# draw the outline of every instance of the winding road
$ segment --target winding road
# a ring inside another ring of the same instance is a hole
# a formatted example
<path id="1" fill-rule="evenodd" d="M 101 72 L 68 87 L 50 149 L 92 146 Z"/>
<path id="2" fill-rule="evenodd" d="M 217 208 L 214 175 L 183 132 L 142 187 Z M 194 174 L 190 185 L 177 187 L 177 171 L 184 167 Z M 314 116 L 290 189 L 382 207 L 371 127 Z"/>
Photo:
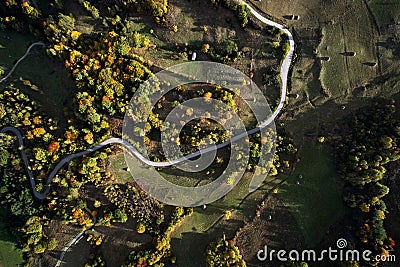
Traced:
<path id="1" fill-rule="evenodd" d="M 119 144 L 125 146 L 130 154 L 136 157 L 144 163 L 150 166 L 161 167 L 171 166 L 188 160 L 196 157 L 200 155 L 226 146 L 233 142 L 258 132 L 269 125 L 279 114 L 284 106 L 287 93 L 287 84 L 289 71 L 293 56 L 295 45 L 293 37 L 289 30 L 284 26 L 266 18 L 256 11 L 248 4 L 240 0 L 239 3 L 246 5 L 249 9 L 252 15 L 263 23 L 267 25 L 275 27 L 279 29 L 287 35 L 289 40 L 290 48 L 282 63 L 280 75 L 281 81 L 281 92 L 280 101 L 276 109 L 272 114 L 272 115 L 253 129 L 233 137 L 230 140 L 215 146 L 212 146 L 175 160 L 166 162 L 154 162 L 146 158 L 134 147 L 126 140 L 119 138 L 112 137 L 84 151 L 69 155 L 62 159 L 54 168 L 48 177 L 45 189 L 42 193 L 36 190 L 36 185 L 34 177 L 30 167 L 28 158 L 24 150 L 24 145 L 22 136 L 18 129 L 11 126 L 7 126 L 1 129 L 0 132 L 3 133 L 10 132 L 16 135 L 22 159 L 30 181 L 34 196 L 39 199 L 45 199 L 50 190 L 51 182 L 60 169 L 71 160 L 94 152 L 110 144 Z M 32 48 L 37 45 L 46 45 L 42 42 L 38 42 L 29 46 L 26 52 L 16 63 L 8 74 L 0 80 L 1 83 L 11 76 L 17 66 L 29 53 Z"/>
<path id="2" fill-rule="evenodd" d="M 93 228 L 96 222 L 96 216 L 93 216 L 93 222 L 88 226 L 81 231 L 60 251 L 62 251 L 58 260 L 55 266 L 56 267 L 62 266 L 60 265 L 63 264 L 63 259 L 66 253 L 70 247 L 76 244 L 80 241 L 83 236 L 85 232 Z M 89 213 L 91 213 L 91 211 L 87 208 L 86 208 Z"/>
<path id="3" fill-rule="evenodd" d="M 27 57 L 31 50 L 34 46 L 45 46 L 45 43 L 41 42 L 36 42 L 32 44 L 31 44 L 28 48 L 23 56 L 19 59 L 18 60 L 6 76 L 1 79 L 0 78 L 0 83 L 1 83 L 8 79 L 12 74 L 15 70 L 19 63 Z"/>

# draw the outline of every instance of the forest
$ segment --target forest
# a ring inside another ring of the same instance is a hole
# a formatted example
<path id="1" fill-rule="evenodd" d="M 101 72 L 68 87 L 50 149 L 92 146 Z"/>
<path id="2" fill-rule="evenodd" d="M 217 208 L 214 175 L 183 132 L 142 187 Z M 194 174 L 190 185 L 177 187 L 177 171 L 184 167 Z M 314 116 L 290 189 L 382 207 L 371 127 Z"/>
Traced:
<path id="1" fill-rule="evenodd" d="M 179 266 L 179 260 L 172 251 L 172 233 L 196 213 L 193 208 L 169 206 L 159 202 L 144 191 L 133 181 L 124 181 L 108 168 L 111 158 L 123 152 L 121 146 L 113 145 L 70 161 L 59 171 L 49 186 L 47 179 L 57 163 L 68 155 L 88 149 L 110 137 L 121 137 L 124 116 L 133 96 L 140 86 L 164 66 L 153 59 L 164 51 L 170 52 L 170 60 L 189 61 L 196 50 L 199 58 L 245 68 L 251 77 L 256 76 L 262 85 L 263 92 L 275 108 L 279 99 L 273 98 L 271 91 L 280 87 L 279 65 L 290 49 L 288 39 L 281 30 L 270 27 L 261 28 L 254 21 L 247 6 L 228 0 L 209 0 L 207 8 L 231 15 L 234 20 L 224 19 L 223 23 L 237 30 L 260 31 L 267 36 L 261 47 L 267 51 L 254 56 L 253 48 L 243 46 L 243 41 L 226 31 L 221 39 L 211 39 L 212 25 L 198 24 L 193 31 L 205 35 L 204 39 L 197 42 L 165 42 L 169 35 L 162 36 L 152 29 L 157 27 L 170 34 L 182 35 L 180 26 L 171 21 L 170 12 L 177 12 L 167 0 L 70 0 L 28 1 L 6 0 L 0 3 L 0 28 L 3 32 L 18 31 L 45 42 L 44 54 L 66 72 L 76 91 L 70 100 L 72 108 L 63 108 L 63 118 L 52 117 L 44 112 L 43 103 L 34 100 L 23 90 L 22 85 L 35 92 L 40 88 L 29 80 L 13 78 L 1 84 L 0 100 L 0 127 L 15 126 L 22 134 L 24 146 L 17 146 L 17 137 L 8 133 L 0 133 L 0 204 L 6 215 L 3 219 L 15 222 L 6 229 L 9 234 L 17 237 L 27 267 L 41 264 L 47 255 L 59 253 L 61 246 L 51 228 L 58 222 L 69 229 L 88 230 L 98 227 L 129 228 L 126 232 L 150 241 L 132 249 L 122 266 Z M 389 182 L 394 173 L 393 166 L 400 158 L 400 123 L 396 116 L 395 101 L 377 100 L 373 107 L 359 110 L 344 120 L 346 124 L 336 138 L 320 135 L 310 138 L 316 146 L 331 146 L 336 155 L 336 161 L 351 219 L 346 221 L 351 237 L 350 242 L 357 248 L 369 249 L 379 255 L 389 255 L 396 243 L 386 229 L 388 212 L 386 202 L 389 192 Z M 160 134 L 168 113 L 182 102 L 194 98 L 202 98 L 205 104 L 216 98 L 241 116 L 247 130 L 257 126 L 255 116 L 235 91 L 218 85 L 199 83 L 175 88 L 155 104 L 146 123 L 143 137 L 149 159 L 158 162 L 167 160 L 160 147 Z M 283 118 L 277 125 L 276 132 L 270 131 L 266 137 L 257 132 L 245 140 L 251 149 L 246 172 L 267 175 L 274 184 L 272 190 L 265 193 L 268 197 L 280 192 L 278 186 L 286 181 L 281 176 L 292 176 L 296 163 L 300 161 L 298 145 L 291 136 L 301 134 L 288 132 Z M 223 128 L 224 124 L 205 118 L 188 122 L 174 141 L 185 155 L 198 151 L 205 144 L 198 140 L 207 139 L 218 145 L 230 140 Z M 237 238 L 218 234 L 204 251 L 204 263 L 208 266 L 246 266 L 245 255 L 239 249 Z M 109 260 L 104 254 L 105 236 L 93 231 L 85 231 L 84 237 L 90 246 L 90 254 L 84 266 L 109 266 Z M 215 162 L 201 176 L 211 179 L 222 173 L 229 160 L 230 151 L 229 147 L 218 151 Z M 271 162 L 261 157 L 260 147 L 275 138 L 276 152 Z M 238 220 L 232 207 L 227 207 L 217 222 L 230 223 L 241 220 L 251 223 L 245 215 Z M 50 186 L 49 194 L 42 200 L 34 197 L 27 171 L 31 171 L 35 177 L 36 191 L 43 192 Z M 250 213 L 257 220 L 270 221 L 262 209 L 267 205 L 263 199 Z M 269 59 L 276 64 L 261 67 L 258 73 L 253 70 L 254 57 Z M 176 169 L 158 168 L 162 175 L 179 177 Z M 26 168 L 21 158 L 22 149 L 27 152 L 30 167 Z M 283 266 L 307 266 L 306 263 L 287 262 Z M 74 14 L 74 8 L 84 13 L 85 21 Z M 192 115 L 193 111 L 189 108 L 184 111 L 184 120 Z M 152 28 L 140 27 L 150 19 Z M 203 213 L 209 216 L 211 212 L 204 204 Z M 304 180 L 296 177 L 296 185 L 301 186 Z M 86 20 L 92 27 L 90 31 L 84 27 Z M 229 178 L 225 182 L 232 185 L 233 179 Z M 347 266 L 362 266 L 356 262 Z M 246 58 L 252 58 L 241 66 Z M 232 118 L 226 115 L 225 122 Z"/>
<path id="2" fill-rule="evenodd" d="M 156 46 L 146 34 L 134 30 L 128 18 L 131 12 L 137 12 L 153 18 L 156 23 L 169 27 L 166 19 L 168 0 L 117 1 L 111 6 L 108 1 L 76 1 L 104 30 L 89 34 L 78 31 L 75 17 L 70 13 L 64 12 L 64 1 L 57 0 L 45 2 L 6 0 L 0 4 L 0 27 L 4 30 L 14 30 L 30 34 L 46 41 L 46 52 L 49 57 L 63 65 L 77 89 L 73 102 L 73 109 L 65 111 L 66 125 L 59 126 L 57 118 L 48 117 L 42 110 L 41 104 L 32 100 L 13 83 L 7 83 L 0 94 L 0 126 L 12 125 L 22 131 L 24 147 L 17 147 L 13 135 L 1 134 L 0 161 L 2 177 L 0 184 L 0 199 L 3 207 L 8 210 L 8 219 L 16 222 L 9 232 L 19 236 L 26 266 L 36 266 L 45 252 L 58 248 L 57 239 L 48 235 L 53 221 L 59 221 L 85 229 L 93 224 L 106 226 L 133 220 L 136 233 L 152 235 L 153 244 L 144 250 L 133 251 L 126 260 L 126 266 L 162 266 L 166 263 L 175 264 L 176 258 L 171 255 L 170 242 L 170 233 L 185 217 L 191 215 L 193 209 L 178 207 L 166 207 L 145 193 L 133 182 L 118 184 L 115 176 L 106 169 L 107 158 L 118 150 L 113 146 L 69 162 L 53 179 L 50 192 L 44 200 L 34 198 L 19 151 L 24 148 L 28 155 L 30 168 L 35 178 L 37 192 L 42 192 L 47 186 L 47 177 L 57 163 L 67 155 L 87 149 L 111 136 L 121 136 L 121 121 L 128 103 L 140 84 L 152 75 L 153 63 L 138 55 L 138 51 L 155 49 Z M 200 144 L 194 141 L 207 136 L 219 144 L 227 140 L 217 125 L 204 121 L 207 130 L 198 131 L 194 123 L 186 127 L 180 143 L 186 153 L 194 152 Z M 203 86 L 200 91 L 189 88 L 177 88 L 175 92 L 183 99 L 202 96 L 206 99 L 216 97 L 237 110 L 241 104 L 234 92 L 218 87 Z M 157 113 L 169 106 L 175 105 L 178 100 L 167 97 L 153 111 L 146 128 L 148 149 L 152 158 L 159 161 L 164 159 L 151 144 L 158 139 L 152 140 L 162 126 L 162 118 Z M 225 246 L 227 241 L 210 244 L 209 254 L 217 246 L 208 260 L 210 266 L 218 266 L 223 262 L 236 261 L 245 266 L 236 247 L 232 245 Z M 203 46 L 203 52 L 218 61 L 234 60 L 241 54 L 235 41 L 228 39 L 212 47 Z M 101 237 L 86 233 L 87 239 L 92 247 L 92 256 L 85 266 L 105 266 L 106 262 L 98 248 L 102 243 Z M 227 2 L 212 4 L 225 6 L 233 11 L 242 27 L 248 24 L 248 9 L 243 5 L 238 5 Z M 249 140 L 252 151 L 251 163 L 247 169 L 252 172 L 260 156 L 258 149 L 261 139 L 260 135 L 255 135 Z M 292 155 L 296 152 L 288 137 L 284 135 L 278 138 L 278 151 Z M 288 167 L 289 161 L 276 155 L 270 174 L 276 175 Z M 27 81 L 25 85 L 35 90 L 37 86 Z M 219 168 L 224 159 L 220 158 L 214 168 Z M 233 260 L 218 256 L 227 253 Z"/>
<path id="3" fill-rule="evenodd" d="M 400 159 L 400 151 L 398 145 L 400 134 L 400 123 L 395 115 L 396 110 L 394 101 L 379 99 L 371 107 L 360 111 L 349 119 L 340 139 L 336 142 L 337 150 L 338 169 L 345 183 L 345 192 L 344 199 L 352 211 L 353 222 L 350 227 L 355 238 L 358 247 L 369 249 L 379 255 L 388 256 L 395 245 L 394 240 L 387 233 L 385 226 L 385 220 L 388 210 L 384 200 L 389 193 L 388 183 L 392 174 L 387 172 L 388 165 Z M 380 262 L 373 262 L 372 265 L 378 265 Z"/>

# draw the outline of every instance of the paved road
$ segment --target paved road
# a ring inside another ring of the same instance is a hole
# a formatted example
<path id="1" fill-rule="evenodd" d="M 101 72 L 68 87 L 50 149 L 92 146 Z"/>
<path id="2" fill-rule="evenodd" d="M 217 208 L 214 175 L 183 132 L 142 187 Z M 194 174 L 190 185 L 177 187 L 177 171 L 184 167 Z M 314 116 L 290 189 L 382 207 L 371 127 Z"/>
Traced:
<path id="1" fill-rule="evenodd" d="M 224 147 L 237 140 L 247 137 L 247 136 L 258 132 L 269 125 L 280 113 L 285 103 L 287 92 L 287 83 L 288 75 L 293 55 L 295 45 L 292 34 L 290 32 L 286 27 L 264 17 L 256 11 L 249 5 L 243 1 L 239 1 L 248 7 L 253 15 L 263 23 L 280 29 L 287 35 L 290 43 L 290 49 L 282 63 L 280 76 L 281 80 L 281 94 L 280 101 L 276 109 L 271 116 L 264 121 L 255 128 L 239 135 L 233 137 L 228 141 L 215 146 L 209 147 L 175 160 L 166 162 L 154 162 L 146 158 L 133 147 L 128 141 L 118 138 L 112 137 L 98 144 L 91 148 L 84 151 L 69 155 L 64 158 L 57 164 L 48 177 L 45 189 L 42 193 L 36 191 L 35 183 L 35 179 L 32 173 L 27 156 L 24 149 L 23 139 L 19 130 L 11 126 L 4 127 L 0 131 L 1 133 L 10 132 L 14 133 L 17 137 L 21 155 L 23 161 L 31 184 L 34 196 L 39 199 L 44 199 L 49 192 L 53 178 L 63 166 L 71 160 L 91 153 L 111 144 L 120 144 L 126 147 L 130 154 L 136 157 L 144 163 L 150 166 L 161 167 L 172 166 L 196 157 L 202 154 Z M 29 53 L 32 47 L 36 45 L 45 45 L 41 42 L 38 42 L 31 45 L 23 56 L 19 59 L 10 72 L 5 77 L 0 80 L 0 83 L 4 81 L 10 76 L 17 66 Z"/>
<path id="2" fill-rule="evenodd" d="M 281 80 L 281 94 L 280 101 L 276 109 L 270 117 L 259 125 L 259 128 L 264 128 L 270 124 L 280 113 L 285 103 L 287 92 L 287 83 L 289 71 L 293 56 L 295 45 L 294 41 L 293 36 L 289 30 L 284 26 L 268 19 L 264 17 L 259 13 L 253 9 L 250 5 L 242 1 L 239 2 L 245 4 L 249 9 L 252 14 L 259 20 L 265 24 L 275 27 L 279 29 L 285 33 L 288 37 L 289 42 L 290 46 L 290 49 L 282 63 L 281 68 L 280 76 Z M 247 131 L 251 135 L 253 130 Z"/>
<path id="3" fill-rule="evenodd" d="M 83 236 L 85 232 L 93 228 L 96 222 L 96 218 L 94 215 L 92 220 L 93 220 L 92 224 L 91 224 L 85 228 L 74 237 L 61 251 L 62 251 L 58 260 L 55 266 L 55 267 L 59 267 L 60 266 L 64 263 L 63 260 L 64 257 L 66 253 L 70 247 L 76 244 L 80 241 Z M 90 213 L 92 213 L 87 207 L 86 210 Z"/>

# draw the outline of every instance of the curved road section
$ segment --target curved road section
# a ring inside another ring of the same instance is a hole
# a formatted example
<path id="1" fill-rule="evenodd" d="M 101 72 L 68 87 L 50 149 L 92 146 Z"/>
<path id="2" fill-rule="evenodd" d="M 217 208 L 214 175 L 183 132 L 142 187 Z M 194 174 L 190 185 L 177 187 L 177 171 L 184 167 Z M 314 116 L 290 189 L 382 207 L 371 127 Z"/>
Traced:
<path id="1" fill-rule="evenodd" d="M 276 109 L 270 117 L 258 126 L 260 128 L 264 128 L 272 122 L 278 115 L 281 111 L 286 101 L 288 76 L 295 48 L 295 44 L 292 33 L 283 25 L 279 24 L 264 17 L 259 13 L 253 9 L 250 5 L 240 0 L 239 3 L 246 5 L 249 9 L 252 15 L 253 15 L 264 24 L 275 27 L 279 29 L 287 35 L 288 37 L 290 48 L 287 54 L 282 63 L 281 68 L 280 76 L 281 80 L 281 94 L 280 101 Z M 251 135 L 253 130 L 247 131 Z"/>
<path id="2" fill-rule="evenodd" d="M 8 79 L 12 74 L 15 70 L 19 63 L 27 57 L 31 50 L 34 46 L 44 46 L 46 45 L 42 42 L 37 42 L 32 44 L 31 44 L 28 48 L 23 56 L 19 59 L 18 60 L 6 76 L 1 79 L 0 78 L 0 83 L 1 83 Z"/>
<path id="3" fill-rule="evenodd" d="M 66 245 L 61 251 L 62 251 L 58 260 L 55 266 L 55 267 L 59 267 L 60 266 L 64 263 L 63 260 L 64 257 L 70 247 L 78 243 L 83 236 L 85 232 L 93 228 L 96 222 L 96 218 L 97 217 L 93 216 L 93 220 L 92 224 L 91 224 L 85 228 L 80 232 L 68 243 Z M 90 210 L 86 208 L 89 213 L 91 213 L 91 211 Z"/>
<path id="4" fill-rule="evenodd" d="M 268 19 L 264 17 L 256 11 L 248 4 L 240 0 L 239 3 L 246 5 L 254 16 L 264 24 L 278 28 L 287 35 L 290 45 L 290 49 L 282 63 L 280 76 L 281 80 L 281 92 L 280 101 L 276 109 L 271 116 L 261 123 L 255 128 L 239 135 L 233 137 L 228 141 L 218 145 L 200 150 L 194 153 L 172 161 L 164 162 L 154 162 L 148 159 L 138 152 L 136 148 L 132 146 L 129 142 L 123 139 L 112 137 L 98 144 L 91 148 L 84 151 L 69 155 L 62 159 L 54 168 L 48 177 L 45 190 L 41 193 L 36 190 L 36 186 L 35 179 L 31 170 L 28 158 L 24 150 L 23 138 L 19 130 L 11 126 L 6 126 L 0 130 L 1 133 L 11 132 L 15 134 L 17 138 L 20 152 L 30 181 L 34 196 L 39 199 L 45 199 L 50 190 L 51 182 L 60 169 L 71 160 L 94 152 L 102 148 L 111 144 L 119 144 L 125 146 L 129 152 L 129 153 L 148 165 L 156 167 L 165 167 L 174 165 L 196 157 L 207 152 L 224 147 L 237 140 L 258 132 L 269 125 L 280 113 L 286 101 L 288 75 L 295 47 L 295 43 L 292 35 L 288 29 L 284 26 Z M 17 62 L 8 74 L 0 80 L 1 83 L 11 76 L 17 66 L 29 53 L 32 48 L 37 45 L 45 46 L 44 42 L 38 42 L 30 45 L 26 52 Z"/>

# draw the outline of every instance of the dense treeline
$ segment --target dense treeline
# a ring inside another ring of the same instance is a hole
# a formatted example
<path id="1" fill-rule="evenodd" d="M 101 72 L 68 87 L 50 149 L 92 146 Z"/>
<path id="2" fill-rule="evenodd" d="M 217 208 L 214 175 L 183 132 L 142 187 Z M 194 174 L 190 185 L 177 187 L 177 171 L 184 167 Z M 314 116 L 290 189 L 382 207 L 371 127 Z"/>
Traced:
<path id="1" fill-rule="evenodd" d="M 344 134 L 341 140 L 337 143 L 338 161 L 338 168 L 341 173 L 346 184 L 346 191 L 345 200 L 353 210 L 357 234 L 363 245 L 379 254 L 388 255 L 391 248 L 394 244 L 393 240 L 388 236 L 384 226 L 384 220 L 388 212 L 383 197 L 389 193 L 389 189 L 385 184 L 385 176 L 386 170 L 385 166 L 389 163 L 400 159 L 400 122 L 394 117 L 395 107 L 393 102 L 389 103 L 383 101 L 379 101 L 374 106 L 353 116 L 350 120 L 348 126 L 348 130 Z"/>
<path id="2" fill-rule="evenodd" d="M 93 0 L 74 0 L 77 2 L 95 19 L 101 18 L 110 17 L 120 18 L 122 15 L 123 19 L 133 12 L 137 12 L 151 15 L 157 23 L 166 23 L 166 16 L 168 12 L 168 0 L 121 0 L 115 1 L 111 4 L 106 0 L 101 0 L 97 1 Z"/>
<path id="3" fill-rule="evenodd" d="M 133 218 L 136 222 L 136 229 L 138 233 L 147 233 L 153 235 L 156 241 L 154 250 L 131 254 L 130 261 L 151 262 L 155 263 L 166 258 L 170 259 L 169 234 L 182 219 L 185 214 L 189 216 L 193 210 L 176 207 L 171 217 L 164 218 L 163 206 L 140 189 L 133 182 L 126 185 L 117 184 L 114 177 L 106 171 L 104 162 L 111 149 L 106 149 L 83 158 L 71 161 L 66 168 L 61 170 L 52 182 L 52 189 L 45 201 L 39 201 L 34 198 L 15 142 L 15 138 L 9 135 L 3 134 L 0 145 L 0 160 L 3 177 L 0 181 L 0 200 L 3 208 L 7 209 L 19 232 L 21 243 L 26 260 L 26 266 L 35 265 L 35 259 L 48 250 L 54 250 L 57 246 L 57 241 L 52 237 L 47 237 L 45 228 L 55 219 L 83 227 L 91 225 L 96 217 L 98 225 L 109 225 L 115 222 L 127 222 L 128 218 Z M 39 115 L 39 110 L 36 104 L 16 88 L 11 88 L 0 95 L 1 101 L 0 110 L 0 126 L 11 124 L 17 126 L 21 130 L 26 141 L 27 152 L 37 184 L 37 190 L 43 190 L 49 173 L 55 165 L 65 154 L 83 150 L 90 142 L 84 132 L 76 129 L 72 126 L 66 127 L 63 138 L 53 133 L 56 128 L 52 120 Z M 107 201 L 95 199 L 100 195 L 90 193 L 87 188 L 93 185 L 102 190 Z M 88 263 L 89 266 L 104 265 L 104 260 L 100 257 L 95 257 L 94 261 Z M 101 245 L 101 239 L 97 238 L 94 243 L 97 247 Z"/>
<path id="4" fill-rule="evenodd" d="M 141 12 L 142 11 L 146 11 L 151 12 L 151 13 L 157 22 L 165 22 L 166 20 L 166 15 L 168 11 L 168 0 L 139 0 L 141 1 L 133 0 L 122 0 L 118 3 L 122 4 L 123 8 L 125 8 L 129 10 Z"/>
<path id="5" fill-rule="evenodd" d="M 39 25 L 42 14 L 41 10 L 37 8 L 28 1 L 5 0 L 4 2 L 0 4 L 0 28 L 4 28 L 10 26 L 15 29 L 21 31 L 28 29 L 37 34 L 39 33 L 35 28 Z"/>
<path id="6" fill-rule="evenodd" d="M 65 154 L 73 152 L 77 149 L 82 150 L 85 146 L 83 135 L 79 135 L 79 131 L 75 131 L 74 140 L 69 139 L 67 134 L 71 128 L 67 129 L 65 137 L 58 137 L 54 133 L 57 128 L 55 121 L 40 114 L 37 104 L 16 88 L 7 88 L 0 96 L 0 126 L 13 125 L 19 128 L 22 132 L 26 147 L 17 147 L 15 137 L 3 133 L 0 145 L 2 179 L 0 181 L 0 200 L 2 207 L 7 209 L 11 220 L 15 222 L 14 227 L 19 232 L 21 243 L 28 266 L 33 264 L 35 255 L 43 254 L 47 250 L 53 250 L 57 245 L 56 240 L 47 237 L 45 233 L 45 227 L 54 216 L 52 209 L 63 203 L 58 201 L 59 195 L 67 195 L 74 189 L 58 190 L 53 193 L 54 198 L 46 205 L 47 200 L 39 201 L 33 197 L 31 186 L 27 178 L 25 167 L 20 155 L 20 149 L 26 149 L 29 159 L 30 169 L 36 178 L 36 190 L 43 191 L 49 173 Z M 67 184 L 69 177 L 61 174 L 57 179 Z M 73 211 L 71 207 L 66 213 Z M 62 208 L 67 209 L 68 205 Z"/>
<path id="7" fill-rule="evenodd" d="M 74 27 L 75 21 L 73 17 L 61 13 L 50 17 L 43 22 L 44 32 L 50 42 L 49 53 L 62 60 L 76 82 L 79 91 L 76 97 L 75 118 L 68 121 L 69 125 L 62 129 L 63 133 L 55 135 L 56 125 L 55 121 L 41 116 L 38 107 L 16 88 L 10 88 L 1 95 L 1 126 L 13 125 L 22 130 L 33 173 L 36 178 L 37 190 L 42 191 L 49 173 L 65 155 L 86 149 L 109 135 L 109 126 L 106 116 L 121 115 L 127 102 L 138 84 L 151 73 L 141 59 L 132 54 L 132 49 L 149 45 L 149 41 L 141 35 L 134 32 L 128 37 L 111 32 L 104 37 L 98 36 L 87 36 L 86 40 Z M 44 227 L 34 232 L 25 230 L 31 221 L 41 225 L 48 224 L 49 220 L 56 219 L 86 227 L 93 223 L 93 218 L 97 214 L 99 224 L 107 225 L 113 222 L 127 222 L 126 209 L 119 209 L 115 206 L 94 204 L 84 197 L 87 184 L 94 184 L 100 187 L 112 180 L 111 174 L 106 172 L 104 161 L 107 156 L 105 152 L 99 152 L 84 158 L 71 161 L 68 165 L 68 169 L 62 169 L 52 182 L 52 189 L 45 203 L 37 201 L 33 197 L 18 150 L 9 148 L 15 146 L 13 138 L 3 135 L 1 152 L 2 166 L 8 167 L 11 162 L 12 170 L 5 169 L 4 177 L 1 181 L 1 202 L 20 223 L 14 226 L 21 226 L 20 230 L 27 266 L 34 264 L 37 255 L 42 255 L 46 250 L 55 249 L 54 239 L 44 239 Z M 9 20 L 14 25 L 20 25 L 17 20 Z M 129 216 L 136 219 L 135 213 Z M 143 214 L 139 213 L 139 218 L 143 218 Z M 107 154 L 112 150 L 106 148 Z M 136 205 L 129 199 L 131 205 Z M 92 213 L 88 208 L 94 209 Z"/>
<path id="8" fill-rule="evenodd" d="M 75 18 L 60 13 L 57 18 L 49 17 L 46 22 L 45 32 L 48 38 L 53 44 L 49 49 L 49 53 L 61 59 L 71 74 L 79 90 L 76 96 L 77 115 L 83 122 L 88 122 L 94 132 L 98 132 L 97 137 L 107 136 L 108 123 L 103 115 L 111 116 L 115 115 L 122 116 L 130 99 L 141 82 L 147 79 L 151 73 L 145 61 L 133 53 L 133 48 L 146 47 L 150 45 L 150 40 L 138 33 L 129 33 L 124 37 L 112 31 L 104 35 L 84 36 L 75 29 Z"/>

